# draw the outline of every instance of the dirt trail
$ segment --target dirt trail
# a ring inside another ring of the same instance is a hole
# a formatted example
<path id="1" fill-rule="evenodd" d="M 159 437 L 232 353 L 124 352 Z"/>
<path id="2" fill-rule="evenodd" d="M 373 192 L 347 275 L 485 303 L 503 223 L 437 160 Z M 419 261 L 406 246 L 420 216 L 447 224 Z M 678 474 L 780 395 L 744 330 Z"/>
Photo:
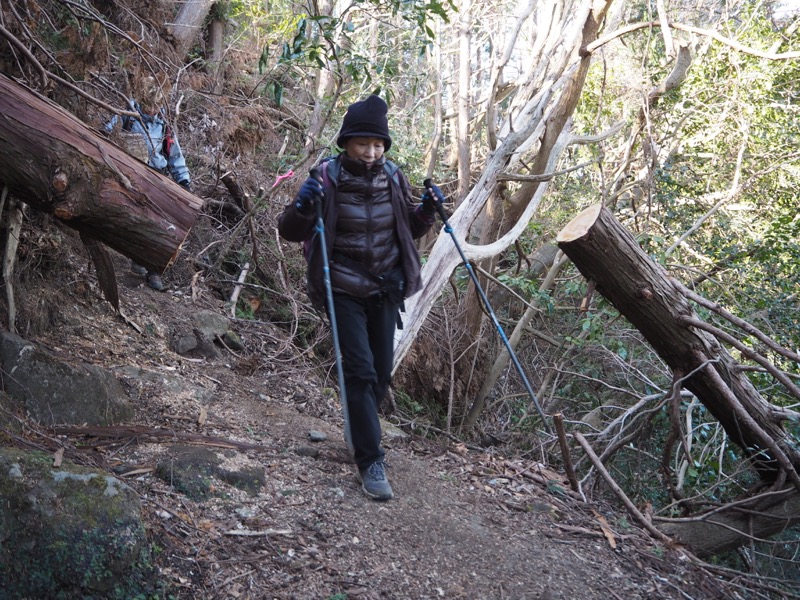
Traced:
<path id="1" fill-rule="evenodd" d="M 226 352 L 214 359 L 183 357 L 169 350 L 169 336 L 199 310 L 226 311 L 206 290 L 198 294 L 173 278 L 171 290 L 161 294 L 144 287 L 136 275 L 120 275 L 123 312 L 143 330 L 142 334 L 116 316 L 95 290 L 61 307 L 69 324 L 33 341 L 114 370 L 127 386 L 137 408 L 136 425 L 211 436 L 258 445 L 263 449 L 242 451 L 207 445 L 231 472 L 249 468 L 264 473 L 264 485 L 252 496 L 216 478 L 206 499 L 191 499 L 156 475 L 156 466 L 187 446 L 176 439 L 143 437 L 120 441 L 95 440 L 114 469 L 141 494 L 152 541 L 164 550 L 157 557 L 161 576 L 178 598 L 327 599 L 359 598 L 576 599 L 726 598 L 725 587 L 645 535 L 627 516 L 584 501 L 567 489 L 563 476 L 531 461 L 504 458 L 499 450 L 477 452 L 462 445 L 435 443 L 418 436 L 387 437 L 389 475 L 397 498 L 382 504 L 363 497 L 342 440 L 341 417 L 336 401 L 300 355 L 294 355 L 282 331 L 268 323 L 236 320 L 232 326 L 246 344 L 243 353 Z M 326 441 L 310 442 L 310 431 L 324 432 Z M 605 518 L 610 530 L 605 536 L 598 516 Z M 88 439 L 70 439 L 76 446 Z"/>

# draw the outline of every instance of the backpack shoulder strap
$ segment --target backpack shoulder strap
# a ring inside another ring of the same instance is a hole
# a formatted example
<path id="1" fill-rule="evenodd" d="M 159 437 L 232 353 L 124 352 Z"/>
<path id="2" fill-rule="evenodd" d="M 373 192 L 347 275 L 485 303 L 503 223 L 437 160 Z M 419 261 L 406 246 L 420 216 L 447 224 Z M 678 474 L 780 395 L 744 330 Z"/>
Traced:
<path id="1" fill-rule="evenodd" d="M 388 176 L 394 180 L 394 182 L 400 185 L 399 166 L 387 159 L 384 164 L 384 169 Z"/>
<path id="2" fill-rule="evenodd" d="M 322 173 L 323 185 L 325 188 L 329 187 L 331 181 L 338 181 L 339 169 L 339 163 L 332 158 L 327 158 L 319 165 Z"/>

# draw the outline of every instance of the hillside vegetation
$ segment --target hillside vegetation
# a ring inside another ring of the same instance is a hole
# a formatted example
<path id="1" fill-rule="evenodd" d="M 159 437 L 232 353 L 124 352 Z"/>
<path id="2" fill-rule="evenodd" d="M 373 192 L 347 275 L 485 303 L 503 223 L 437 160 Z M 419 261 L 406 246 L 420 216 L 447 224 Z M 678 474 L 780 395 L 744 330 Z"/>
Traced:
<path id="1" fill-rule="evenodd" d="M 198 499 L 155 476 L 162 459 L 184 456 L 182 444 L 130 434 L 111 442 L 96 433 L 59 436 L 8 408 L 3 445 L 65 452 L 70 460 L 123 474 L 142 498 L 155 577 L 141 597 L 242 598 L 717 598 L 798 597 L 797 518 L 790 518 L 769 541 L 742 530 L 726 552 L 703 554 L 701 528 L 687 549 L 657 533 L 741 509 L 755 513 L 770 494 L 793 496 L 799 433 L 796 391 L 798 325 L 796 188 L 800 177 L 796 80 L 800 72 L 796 15 L 746 1 L 721 9 L 667 5 L 674 47 L 661 27 L 624 30 L 625 24 L 659 22 L 657 6 L 606 2 L 592 14 L 582 2 L 569 3 L 548 36 L 538 35 L 547 7 L 485 6 L 370 2 L 312 7 L 290 3 L 192 2 L 203 15 L 188 44 L 178 26 L 186 12 L 164 2 L 53 0 L 0 4 L 0 72 L 62 106 L 97 132 L 154 75 L 164 87 L 167 114 L 183 147 L 203 209 L 165 278 L 169 290 L 158 295 L 128 271 L 130 258 L 113 252 L 123 320 L 102 297 L 95 268 L 79 238 L 52 215 L 26 207 L 13 274 L 14 328 L 25 339 L 110 369 L 136 391 L 134 426 L 190 432 L 260 446 L 247 451 L 227 449 L 225 459 L 265 472 L 264 485 L 252 496 L 216 479 L 217 492 Z M 276 220 L 316 161 L 335 152 L 336 130 L 347 103 L 378 91 L 391 103 L 392 157 L 418 186 L 430 176 L 447 192 L 449 213 L 549 421 L 545 428 L 446 232 L 419 243 L 430 270 L 427 293 L 407 304 L 394 384 L 384 416 L 399 429 L 388 456 L 398 501 L 380 507 L 361 498 L 342 441 L 331 343 L 324 321 L 307 302 L 303 251 L 277 237 Z M 773 456 L 739 447 L 701 400 L 680 386 L 691 374 L 674 372 L 627 320 L 557 249 L 554 237 L 580 210 L 601 200 L 652 259 L 704 301 L 692 305 L 711 324 L 778 424 L 788 461 L 776 470 Z M 175 354 L 172 334 L 200 309 L 225 314 L 244 345 L 215 357 Z M 127 378 L 130 366 L 177 375 L 190 388 L 210 391 L 207 397 Z M 559 441 L 550 416 L 562 414 L 567 432 Z M 319 446 L 308 440 L 316 429 L 328 436 Z M 8 199 L 2 224 L 12 223 Z"/>

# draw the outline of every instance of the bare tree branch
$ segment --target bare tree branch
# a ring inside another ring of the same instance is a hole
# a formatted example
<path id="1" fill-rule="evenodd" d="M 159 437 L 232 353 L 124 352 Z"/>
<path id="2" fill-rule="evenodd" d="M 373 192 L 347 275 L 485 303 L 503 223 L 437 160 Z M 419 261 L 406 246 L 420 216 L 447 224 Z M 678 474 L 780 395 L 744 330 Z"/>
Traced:
<path id="1" fill-rule="evenodd" d="M 781 346 L 775 342 L 764 333 L 754 326 L 724 309 L 719 303 L 713 302 L 695 293 L 687 287 L 677 280 L 673 279 L 673 281 L 689 299 L 721 316 L 736 326 L 742 329 L 744 332 L 757 338 L 772 350 L 781 355 L 794 362 L 800 363 L 800 354 L 792 351 Z"/>
<path id="2" fill-rule="evenodd" d="M 794 51 L 783 53 L 764 52 L 744 45 L 734 40 L 725 37 L 712 30 L 704 29 L 688 25 L 673 22 L 669 26 L 675 29 L 697 34 L 703 36 L 709 37 L 738 51 L 755 56 L 771 60 L 788 60 L 800 58 L 800 51 Z M 658 20 L 627 25 L 610 34 L 606 35 L 587 45 L 584 49 L 586 53 L 591 53 L 611 41 L 634 31 L 642 29 L 663 26 Z"/>
<path id="3" fill-rule="evenodd" d="M 757 362 L 785 386 L 788 391 L 796 398 L 800 401 L 800 389 L 787 377 L 769 361 L 761 355 L 741 342 L 731 335 L 716 327 L 699 319 L 688 317 L 681 317 L 680 320 L 683 324 L 707 331 L 719 339 L 735 347 L 746 356 Z"/>
<path id="4" fill-rule="evenodd" d="M 598 471 L 611 489 L 623 503 L 626 507 L 631 515 L 649 532 L 656 538 L 671 546 L 674 546 L 674 541 L 656 528 L 652 524 L 636 507 L 610 475 L 585 438 L 580 433 L 576 432 L 573 435 L 589 458 L 593 465 Z"/>

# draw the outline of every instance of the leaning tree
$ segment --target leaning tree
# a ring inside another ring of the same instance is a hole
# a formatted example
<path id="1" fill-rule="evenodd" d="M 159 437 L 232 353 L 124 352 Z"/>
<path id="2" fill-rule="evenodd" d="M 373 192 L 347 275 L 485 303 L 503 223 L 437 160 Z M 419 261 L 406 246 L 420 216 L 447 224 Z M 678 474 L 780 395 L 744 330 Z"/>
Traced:
<path id="1" fill-rule="evenodd" d="M 476 262 L 496 256 L 511 245 L 525 230 L 547 189 L 547 178 L 542 176 L 553 171 L 561 153 L 570 141 L 569 120 L 577 104 L 592 58 L 585 48 L 597 39 L 611 2 L 576 2 L 567 2 L 560 11 L 550 4 L 533 2 L 522 8 L 498 53 L 486 97 L 486 123 L 489 148 L 476 181 L 450 217 L 449 221 L 468 259 Z M 407 303 L 406 325 L 397 336 L 396 364 L 403 360 L 429 311 L 447 283 L 452 272 L 460 262 L 460 256 L 446 235 L 440 235 L 430 253 L 423 271 L 424 290 Z M 521 209 L 515 222 L 494 241 L 480 246 L 468 243 L 467 233 L 497 192 L 498 182 L 507 173 L 520 176 L 520 184 L 509 203 Z M 506 81 L 505 71 L 514 54 L 526 68 L 515 81 Z M 523 160 L 535 154 L 535 161 L 523 167 Z M 524 37 L 522 31 L 535 32 L 533 41 Z M 527 43 L 523 52 L 518 48 Z"/>

